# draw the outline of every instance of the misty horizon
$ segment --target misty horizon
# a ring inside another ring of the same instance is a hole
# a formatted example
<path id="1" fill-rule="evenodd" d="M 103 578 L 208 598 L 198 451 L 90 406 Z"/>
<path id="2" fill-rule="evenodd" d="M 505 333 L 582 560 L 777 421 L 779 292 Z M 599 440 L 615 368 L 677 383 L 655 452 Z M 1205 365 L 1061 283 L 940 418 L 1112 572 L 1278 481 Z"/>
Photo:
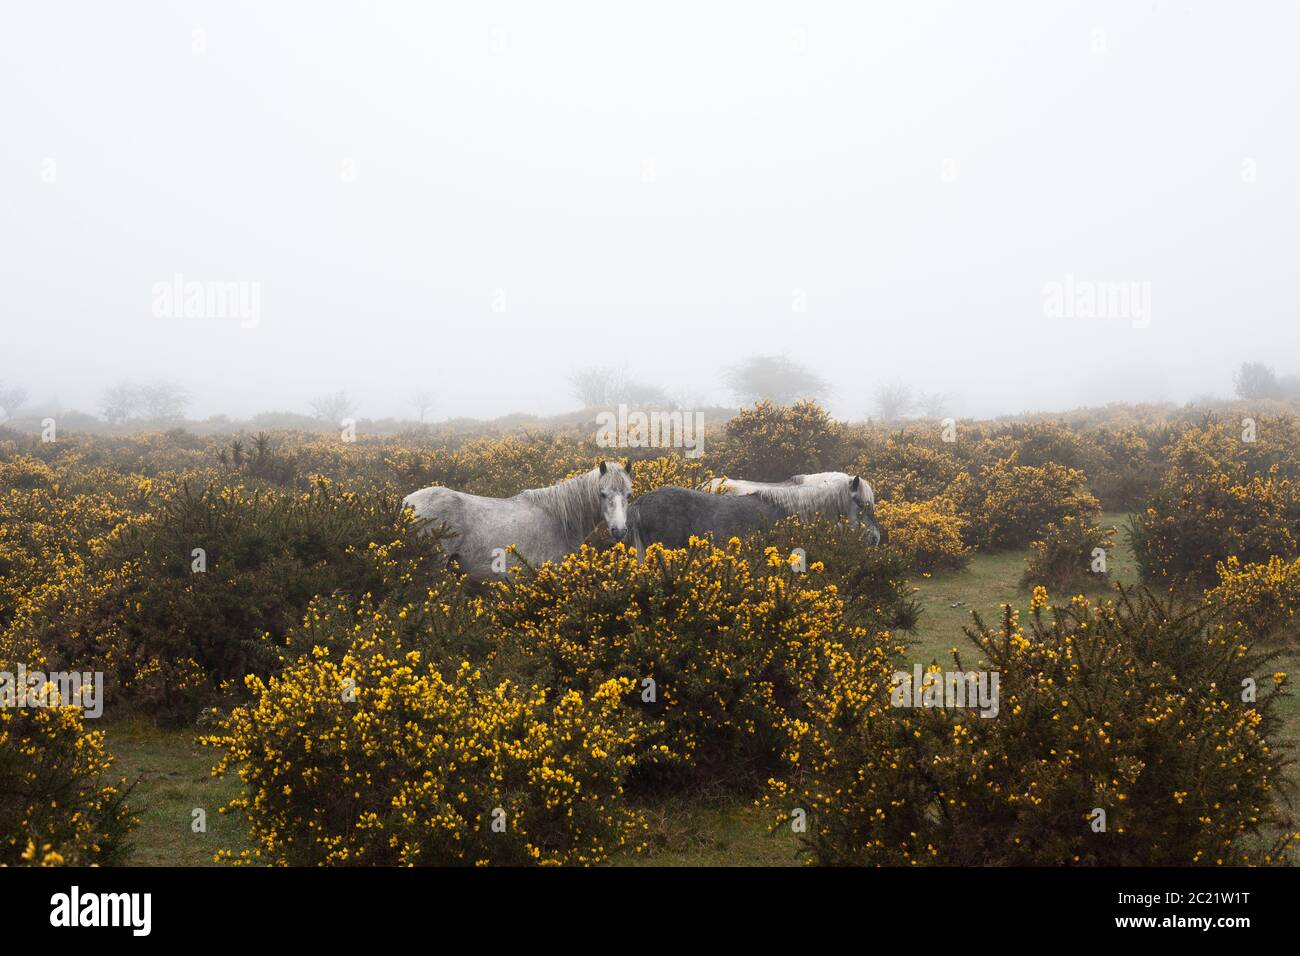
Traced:
<path id="1" fill-rule="evenodd" d="M 1290 47 L 1300 10 L 1277 4 L 1269 17 L 1229 19 L 1197 3 L 1055 9 L 1003 3 L 1024 29 L 1008 31 L 989 12 L 947 3 L 762 7 L 665 5 L 633 26 L 599 4 L 434 11 L 407 4 L 319 4 L 308 18 L 243 2 L 191 9 L 145 2 L 144 16 L 80 3 L 10 10 L 0 57 L 11 80 L 0 93 L 7 148 L 1 155 L 0 382 L 26 389 L 29 403 L 99 414 L 104 390 L 120 382 L 173 381 L 192 395 L 186 417 L 310 411 L 312 397 L 345 389 L 363 418 L 413 417 L 412 394 L 433 393 L 432 421 L 575 411 L 570 375 L 592 365 L 618 369 L 690 406 L 736 406 L 722 371 L 754 355 L 783 354 L 826 380 L 825 406 L 839 419 L 869 417 L 878 388 L 895 383 L 947 398 L 948 413 L 964 418 L 1230 395 L 1241 362 L 1265 362 L 1281 374 L 1300 373 L 1299 237 L 1300 79 Z M 236 292 L 210 316 L 165 298 L 176 279 Z"/>

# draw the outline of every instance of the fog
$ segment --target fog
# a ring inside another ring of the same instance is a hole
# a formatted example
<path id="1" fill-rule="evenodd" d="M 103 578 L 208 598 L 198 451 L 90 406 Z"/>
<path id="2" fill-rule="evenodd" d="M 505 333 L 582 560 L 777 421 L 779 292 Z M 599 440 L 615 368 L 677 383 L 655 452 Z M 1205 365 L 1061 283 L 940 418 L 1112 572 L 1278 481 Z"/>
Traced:
<path id="1" fill-rule="evenodd" d="M 32 401 L 97 412 L 102 391 L 117 381 L 173 380 L 193 393 L 190 416 L 308 410 L 311 396 L 346 388 L 363 416 L 412 415 L 411 394 L 434 392 L 434 417 L 558 413 L 578 405 L 566 381 L 581 366 L 610 365 L 696 404 L 729 402 L 720 370 L 752 354 L 785 354 L 828 380 L 827 406 L 840 417 L 863 418 L 884 383 L 948 395 L 953 412 L 978 415 L 1231 393 L 1233 368 L 1252 359 L 1300 372 L 1300 58 L 1300 8 L 1288 3 L 811 3 L 501 4 L 177 2 L 76 3 L 6 5 L 0 19 L 0 380 L 25 386 Z M 183 283 L 239 283 L 258 314 L 194 315 L 159 299 L 179 275 Z M 1054 293 L 1083 286 L 1107 300 L 1106 283 L 1135 292 L 1120 310 L 1053 307 Z"/>

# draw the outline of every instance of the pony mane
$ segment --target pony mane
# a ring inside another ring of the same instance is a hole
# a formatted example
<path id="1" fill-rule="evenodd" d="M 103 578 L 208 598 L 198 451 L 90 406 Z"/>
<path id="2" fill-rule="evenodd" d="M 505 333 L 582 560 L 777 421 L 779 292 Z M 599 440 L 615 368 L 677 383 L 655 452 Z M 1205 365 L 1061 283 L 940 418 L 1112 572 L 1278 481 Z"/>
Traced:
<path id="1" fill-rule="evenodd" d="M 818 484 L 831 483 L 836 480 L 842 479 L 847 480 L 852 477 L 848 473 L 839 471 L 822 472 L 794 475 L 779 484 Z"/>
<path id="2" fill-rule="evenodd" d="M 559 521 L 567 538 L 578 541 L 584 540 L 600 519 L 599 469 L 594 467 L 591 471 L 546 487 L 526 490 L 520 493 L 519 497 L 539 506 Z"/>
<path id="3" fill-rule="evenodd" d="M 788 514 L 796 514 L 802 519 L 810 518 L 815 514 L 833 516 L 849 514 L 853 501 L 848 479 L 827 484 L 795 485 L 783 485 L 758 488 L 752 493 L 758 498 L 778 506 Z"/>

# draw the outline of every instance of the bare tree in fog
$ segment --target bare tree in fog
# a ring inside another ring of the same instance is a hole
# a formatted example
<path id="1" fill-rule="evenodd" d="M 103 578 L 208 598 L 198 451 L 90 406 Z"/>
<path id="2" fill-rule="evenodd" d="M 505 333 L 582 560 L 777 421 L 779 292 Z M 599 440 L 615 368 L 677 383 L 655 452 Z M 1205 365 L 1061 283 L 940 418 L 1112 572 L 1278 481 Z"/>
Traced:
<path id="1" fill-rule="evenodd" d="M 343 389 L 333 393 L 315 397 L 311 400 L 310 405 L 314 416 L 321 420 L 336 425 L 356 411 L 357 405 L 347 394 Z"/>
<path id="2" fill-rule="evenodd" d="M 7 385 L 0 380 L 0 422 L 6 421 L 16 416 L 20 408 L 27 402 L 28 392 L 20 386 Z"/>
<path id="3" fill-rule="evenodd" d="M 1247 362 L 1242 364 L 1234 375 L 1234 387 L 1237 395 L 1245 400 L 1291 398 L 1300 396 L 1300 379 L 1293 375 L 1285 375 L 1280 379 L 1270 367 L 1258 362 Z"/>
<path id="4" fill-rule="evenodd" d="M 638 381 L 626 381 L 619 397 L 619 401 L 642 407 L 671 405 L 672 401 L 666 390 L 658 386 Z"/>
<path id="5" fill-rule="evenodd" d="M 722 379 L 740 404 L 749 404 L 763 399 L 780 405 L 787 405 L 797 400 L 823 398 L 829 390 L 828 383 L 815 373 L 785 356 L 778 355 L 752 356 L 737 365 L 724 369 Z"/>
<path id="6" fill-rule="evenodd" d="M 432 411 L 436 403 L 435 395 L 430 391 L 426 390 L 419 390 L 412 396 L 411 403 L 417 413 L 418 419 L 422 424 L 425 423 L 427 415 Z"/>
<path id="7" fill-rule="evenodd" d="M 168 421 L 182 418 L 185 410 L 193 399 L 188 390 L 181 385 L 162 380 L 138 387 L 139 403 L 143 410 L 145 417 L 154 421 Z"/>
<path id="8" fill-rule="evenodd" d="M 920 393 L 916 400 L 916 406 L 924 417 L 931 419 L 943 418 L 947 410 L 948 396 L 941 393 Z"/>
<path id="9" fill-rule="evenodd" d="M 584 408 L 603 407 L 617 402 L 622 389 L 622 375 L 617 370 L 598 366 L 588 366 L 574 371 L 570 376 L 569 380 L 574 396 Z"/>
<path id="10" fill-rule="evenodd" d="M 640 406 L 669 406 L 673 403 L 667 392 L 659 386 L 631 379 L 625 370 L 599 366 L 588 366 L 574 371 L 570 376 L 569 380 L 574 396 L 584 408 L 604 408 L 623 403 Z"/>
<path id="11" fill-rule="evenodd" d="M 899 384 L 888 384 L 877 389 L 874 396 L 876 414 L 885 421 L 893 421 L 903 418 L 917 407 L 917 400 L 908 386 Z"/>
<path id="12" fill-rule="evenodd" d="M 141 405 L 141 398 L 138 387 L 130 383 L 121 382 L 106 389 L 101 398 L 100 405 L 103 416 L 109 424 L 123 424 L 139 412 Z"/>
<path id="13" fill-rule="evenodd" d="M 689 386 L 685 387 L 679 386 L 667 391 L 667 405 L 674 409 L 698 409 L 708 404 L 700 391 Z"/>

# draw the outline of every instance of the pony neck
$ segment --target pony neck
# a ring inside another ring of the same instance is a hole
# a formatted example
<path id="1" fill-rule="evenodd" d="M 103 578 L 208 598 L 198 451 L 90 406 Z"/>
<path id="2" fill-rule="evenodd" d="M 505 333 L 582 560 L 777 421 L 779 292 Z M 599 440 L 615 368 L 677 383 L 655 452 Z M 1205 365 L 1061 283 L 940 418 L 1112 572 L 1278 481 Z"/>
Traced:
<path id="1" fill-rule="evenodd" d="M 595 468 L 588 472 L 546 487 L 525 491 L 521 495 L 545 511 L 559 522 L 566 539 L 574 546 L 582 542 L 596 526 L 601 518 L 599 492 L 599 471 Z"/>

